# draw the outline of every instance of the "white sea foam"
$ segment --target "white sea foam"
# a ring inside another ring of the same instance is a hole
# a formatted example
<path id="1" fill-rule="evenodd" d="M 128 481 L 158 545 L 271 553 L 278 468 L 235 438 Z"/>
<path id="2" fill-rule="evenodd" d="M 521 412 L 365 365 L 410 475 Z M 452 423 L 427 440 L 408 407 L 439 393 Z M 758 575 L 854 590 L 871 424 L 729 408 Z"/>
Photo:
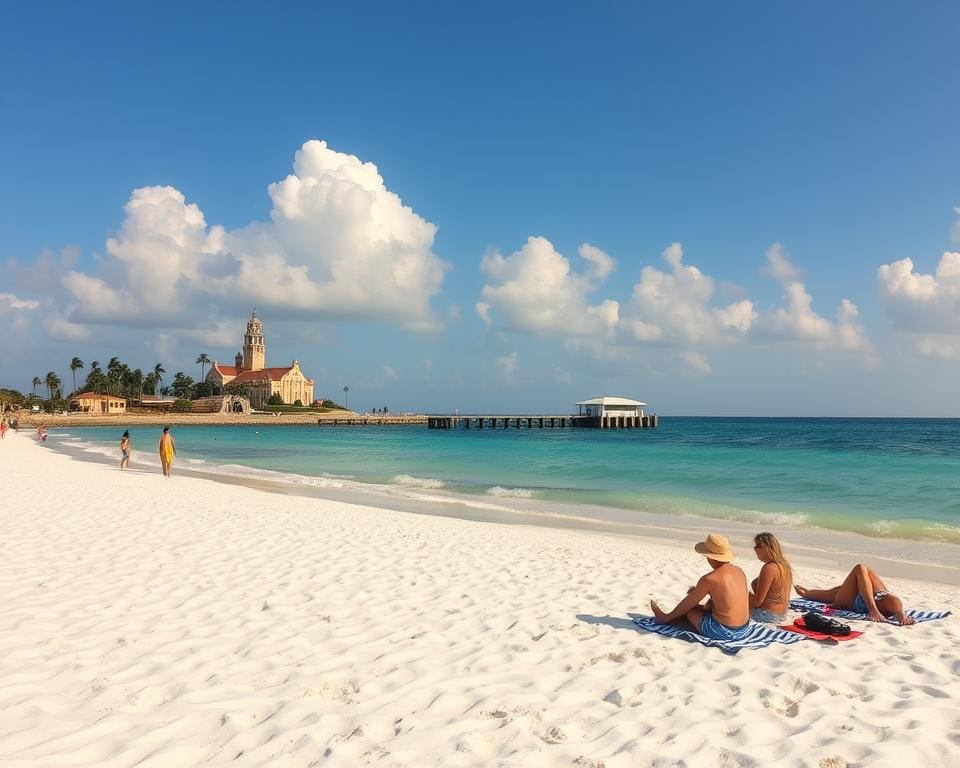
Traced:
<path id="1" fill-rule="evenodd" d="M 487 494 L 495 497 L 526 498 L 531 498 L 534 494 L 533 490 L 522 488 L 509 488 L 498 485 L 490 488 L 486 492 Z"/>
<path id="2" fill-rule="evenodd" d="M 801 513 L 775 512 L 752 510 L 745 510 L 744 515 L 748 519 L 753 522 L 759 524 L 772 527 L 802 527 L 809 524 L 809 515 Z"/>
<path id="3" fill-rule="evenodd" d="M 322 488 L 344 488 L 347 484 L 330 478 L 310 476 L 288 473 L 233 464 L 226 464 L 220 465 L 210 464 L 202 467 L 202 471 L 206 473 L 264 480 L 280 483 Z"/>
<path id="4" fill-rule="evenodd" d="M 872 530 L 881 535 L 888 535 L 900 527 L 900 524 L 896 521 L 880 519 L 882 520 L 873 521 L 868 524 Z"/>
<path id="5" fill-rule="evenodd" d="M 411 487 L 429 489 L 438 489 L 446 486 L 443 480 L 431 478 L 420 478 L 403 474 L 394 476 L 391 482 L 404 487 Z"/>
<path id="6" fill-rule="evenodd" d="M 922 531 L 935 539 L 954 542 L 960 539 L 960 527 L 941 523 L 933 523 L 923 527 Z"/>

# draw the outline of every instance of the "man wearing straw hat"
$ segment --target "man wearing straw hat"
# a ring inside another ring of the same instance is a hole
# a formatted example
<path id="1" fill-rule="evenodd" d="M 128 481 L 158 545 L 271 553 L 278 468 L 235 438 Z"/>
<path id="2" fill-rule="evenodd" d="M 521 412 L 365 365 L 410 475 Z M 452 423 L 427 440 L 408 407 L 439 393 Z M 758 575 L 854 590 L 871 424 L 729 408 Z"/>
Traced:
<path id="1" fill-rule="evenodd" d="M 695 550 L 706 557 L 713 570 L 703 576 L 682 601 L 670 612 L 664 612 L 655 601 L 651 601 L 651 608 L 657 621 L 683 626 L 707 637 L 719 640 L 735 640 L 747 630 L 749 622 L 749 602 L 746 576 L 741 569 L 731 562 L 734 557 L 727 538 L 711 532 L 704 542 L 696 543 Z M 708 602 L 700 604 L 706 597 Z"/>

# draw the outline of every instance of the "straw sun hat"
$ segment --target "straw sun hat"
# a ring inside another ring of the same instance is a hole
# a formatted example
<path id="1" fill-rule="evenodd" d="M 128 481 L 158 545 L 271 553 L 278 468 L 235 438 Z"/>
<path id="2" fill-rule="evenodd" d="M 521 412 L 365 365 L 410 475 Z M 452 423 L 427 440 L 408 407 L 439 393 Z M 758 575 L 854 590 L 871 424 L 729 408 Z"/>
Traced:
<path id="1" fill-rule="evenodd" d="M 705 541 L 695 544 L 695 551 L 705 556 L 710 559 L 720 562 L 729 562 L 733 560 L 734 556 L 727 538 L 719 534 L 713 533 L 709 533 Z"/>

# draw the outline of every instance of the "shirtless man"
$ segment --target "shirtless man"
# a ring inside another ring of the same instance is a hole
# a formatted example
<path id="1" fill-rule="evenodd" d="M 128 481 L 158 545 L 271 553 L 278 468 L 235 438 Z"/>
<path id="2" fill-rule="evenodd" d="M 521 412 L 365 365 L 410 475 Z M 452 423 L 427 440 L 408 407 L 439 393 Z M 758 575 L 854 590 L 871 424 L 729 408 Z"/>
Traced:
<path id="1" fill-rule="evenodd" d="M 899 598 L 888 591 L 883 581 L 875 571 L 864 564 L 860 563 L 853 568 L 841 585 L 829 589 L 813 590 L 798 585 L 793 588 L 801 597 L 831 604 L 839 608 L 865 614 L 874 622 L 884 622 L 888 616 L 894 618 L 902 625 L 912 625 L 916 621 L 905 614 L 902 602 Z"/>
<path id="2" fill-rule="evenodd" d="M 695 545 L 695 551 L 704 555 L 713 570 L 703 576 L 682 601 L 670 612 L 663 611 L 655 601 L 651 601 L 651 607 L 657 622 L 680 625 L 712 639 L 725 640 L 736 640 L 745 633 L 749 625 L 749 602 L 746 576 L 742 570 L 731 562 L 734 557 L 726 537 L 710 532 L 705 541 Z M 705 604 L 700 603 L 705 598 L 709 598 Z"/>
<path id="3" fill-rule="evenodd" d="M 164 429 L 158 445 L 164 476 L 170 477 L 173 458 L 176 454 L 175 443 L 173 437 L 170 433 L 170 426 L 164 427 Z"/>

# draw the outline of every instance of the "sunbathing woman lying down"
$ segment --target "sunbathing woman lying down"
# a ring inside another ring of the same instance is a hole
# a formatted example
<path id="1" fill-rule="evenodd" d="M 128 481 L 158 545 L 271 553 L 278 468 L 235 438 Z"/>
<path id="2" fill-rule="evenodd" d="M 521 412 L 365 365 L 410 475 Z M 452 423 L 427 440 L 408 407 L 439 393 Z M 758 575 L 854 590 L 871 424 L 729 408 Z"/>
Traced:
<path id="1" fill-rule="evenodd" d="M 905 615 L 902 602 L 899 598 L 889 592 L 879 575 L 866 565 L 861 563 L 853 568 L 841 585 L 828 589 L 808 589 L 797 585 L 794 590 L 802 597 L 832 604 L 838 608 L 854 611 L 868 615 L 871 621 L 884 622 L 888 616 L 893 617 L 902 625 L 911 625 L 915 623 L 914 619 Z"/>

